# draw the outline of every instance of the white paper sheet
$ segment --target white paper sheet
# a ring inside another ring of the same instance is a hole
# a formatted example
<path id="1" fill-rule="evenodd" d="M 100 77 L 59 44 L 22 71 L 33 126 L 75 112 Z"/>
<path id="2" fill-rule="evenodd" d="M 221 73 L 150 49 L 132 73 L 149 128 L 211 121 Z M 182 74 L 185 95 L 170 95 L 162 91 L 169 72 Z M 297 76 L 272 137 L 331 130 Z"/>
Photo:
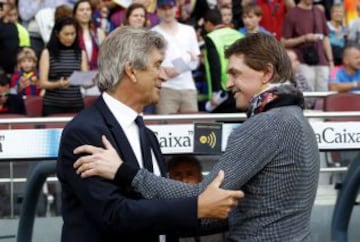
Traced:
<path id="1" fill-rule="evenodd" d="M 191 69 L 180 56 L 179 58 L 177 58 L 171 61 L 174 66 L 175 70 L 179 73 L 182 73 L 187 71 L 191 71 Z"/>
<path id="2" fill-rule="evenodd" d="M 97 72 L 98 71 L 84 71 L 86 72 L 80 71 L 74 71 L 68 79 L 70 83 L 70 85 L 79 86 L 89 86 L 94 85 L 93 78 L 96 76 Z"/>
<path id="3" fill-rule="evenodd" d="M 129 6 L 132 2 L 132 0 L 113 0 L 113 2 L 125 8 L 128 8 Z"/>

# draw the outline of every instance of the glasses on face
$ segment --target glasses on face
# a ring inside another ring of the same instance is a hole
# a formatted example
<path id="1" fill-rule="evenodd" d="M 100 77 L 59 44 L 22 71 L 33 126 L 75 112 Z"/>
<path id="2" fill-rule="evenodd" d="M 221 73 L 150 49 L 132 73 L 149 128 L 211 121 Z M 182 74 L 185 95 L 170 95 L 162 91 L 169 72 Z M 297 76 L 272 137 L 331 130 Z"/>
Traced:
<path id="1" fill-rule="evenodd" d="M 0 2 L 0 11 L 3 11 L 4 6 L 4 2 Z"/>

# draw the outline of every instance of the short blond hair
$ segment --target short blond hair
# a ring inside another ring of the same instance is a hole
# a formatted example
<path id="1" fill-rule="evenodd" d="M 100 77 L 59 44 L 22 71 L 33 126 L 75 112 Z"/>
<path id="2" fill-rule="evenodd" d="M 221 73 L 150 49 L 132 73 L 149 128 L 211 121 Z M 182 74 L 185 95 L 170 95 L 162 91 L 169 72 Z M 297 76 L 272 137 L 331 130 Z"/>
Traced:
<path id="1" fill-rule="evenodd" d="M 26 59 L 30 59 L 34 61 L 36 64 L 37 62 L 37 57 L 35 51 L 32 49 L 27 47 L 25 48 L 24 48 L 18 53 L 17 58 L 17 62 L 19 63 L 24 60 Z"/>

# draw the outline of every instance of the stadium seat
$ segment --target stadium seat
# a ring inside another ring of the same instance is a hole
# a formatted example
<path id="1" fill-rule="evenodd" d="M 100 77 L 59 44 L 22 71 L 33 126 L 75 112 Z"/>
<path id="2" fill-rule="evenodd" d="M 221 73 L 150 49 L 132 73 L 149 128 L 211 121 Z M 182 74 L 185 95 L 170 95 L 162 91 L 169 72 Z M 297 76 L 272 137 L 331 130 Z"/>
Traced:
<path id="1" fill-rule="evenodd" d="M 27 116 L 32 117 L 40 117 L 42 116 L 43 98 L 42 96 L 29 96 L 24 99 L 25 109 L 26 107 Z"/>
<path id="2" fill-rule="evenodd" d="M 84 108 L 90 107 L 97 99 L 99 96 L 96 96 L 92 95 L 90 96 L 86 96 L 82 99 L 84 99 Z"/>

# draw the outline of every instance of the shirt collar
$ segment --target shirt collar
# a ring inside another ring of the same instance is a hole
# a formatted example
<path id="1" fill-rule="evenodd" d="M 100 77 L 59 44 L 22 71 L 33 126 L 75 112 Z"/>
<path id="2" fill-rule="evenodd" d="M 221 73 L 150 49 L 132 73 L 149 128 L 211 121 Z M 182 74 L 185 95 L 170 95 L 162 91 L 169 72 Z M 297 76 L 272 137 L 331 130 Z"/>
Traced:
<path id="1" fill-rule="evenodd" d="M 113 97 L 104 91 L 102 95 L 105 103 L 109 108 L 112 113 L 115 117 L 115 118 L 123 129 L 127 128 L 134 123 L 134 121 L 139 114 L 128 106 Z"/>

